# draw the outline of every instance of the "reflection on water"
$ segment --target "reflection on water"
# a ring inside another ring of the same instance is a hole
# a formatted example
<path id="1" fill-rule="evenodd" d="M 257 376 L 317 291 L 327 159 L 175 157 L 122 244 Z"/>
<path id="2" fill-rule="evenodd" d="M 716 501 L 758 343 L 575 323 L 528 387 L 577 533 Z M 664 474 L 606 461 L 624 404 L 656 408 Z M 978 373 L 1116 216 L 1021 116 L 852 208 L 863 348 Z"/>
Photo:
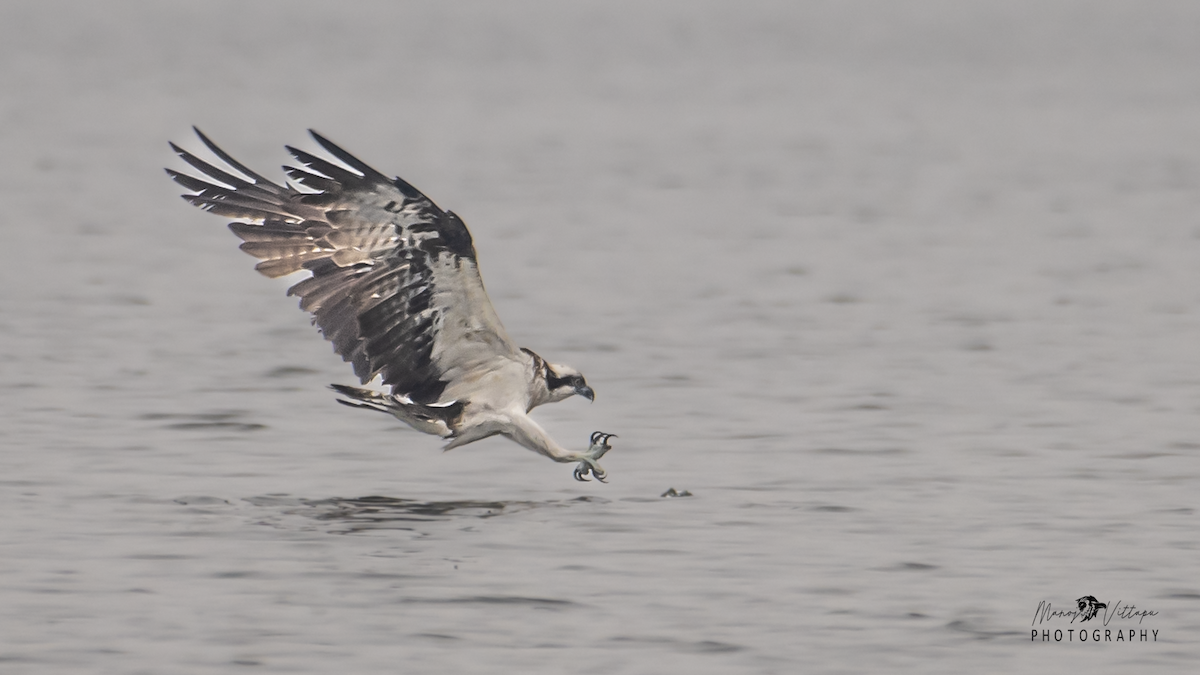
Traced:
<path id="1" fill-rule="evenodd" d="M 456 519 L 487 519 L 537 509 L 553 508 L 559 509 L 586 504 L 605 504 L 610 500 L 594 496 L 581 496 L 569 499 L 537 501 L 492 501 L 468 500 L 427 501 L 412 499 L 377 496 L 354 498 L 307 499 L 281 495 L 269 495 L 245 499 L 252 505 L 271 509 L 286 515 L 302 516 L 319 521 L 338 523 L 337 533 L 351 533 L 372 530 L 401 529 L 410 530 L 413 522 L 449 521 Z"/>
<path id="2" fill-rule="evenodd" d="M 189 431 L 218 431 L 251 432 L 266 429 L 266 425 L 241 420 L 248 414 L 243 411 L 215 411 L 199 413 L 148 413 L 138 416 L 141 420 L 165 423 L 161 426 L 167 429 Z"/>
<path id="3" fill-rule="evenodd" d="M 673 486 L 660 495 L 661 498 L 672 498 L 689 497 L 693 496 L 691 492 L 685 489 L 677 491 Z"/>

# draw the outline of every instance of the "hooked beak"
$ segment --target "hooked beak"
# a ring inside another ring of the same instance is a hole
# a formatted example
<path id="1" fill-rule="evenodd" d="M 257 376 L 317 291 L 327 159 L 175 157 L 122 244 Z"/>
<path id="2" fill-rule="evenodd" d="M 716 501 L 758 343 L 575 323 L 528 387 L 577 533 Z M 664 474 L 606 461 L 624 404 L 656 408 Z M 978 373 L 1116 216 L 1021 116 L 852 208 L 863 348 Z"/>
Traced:
<path id="1" fill-rule="evenodd" d="M 590 401 L 594 401 L 594 391 L 589 387 L 585 385 L 575 389 L 575 393 L 586 398 Z"/>

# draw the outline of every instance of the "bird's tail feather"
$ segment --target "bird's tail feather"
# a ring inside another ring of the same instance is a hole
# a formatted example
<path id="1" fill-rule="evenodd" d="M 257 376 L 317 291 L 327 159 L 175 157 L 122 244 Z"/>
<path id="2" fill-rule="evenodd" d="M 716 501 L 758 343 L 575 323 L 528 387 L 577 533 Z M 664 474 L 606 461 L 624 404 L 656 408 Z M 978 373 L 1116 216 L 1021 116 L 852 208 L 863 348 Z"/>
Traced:
<path id="1" fill-rule="evenodd" d="M 378 392 L 344 385 L 332 384 L 329 386 L 342 395 L 357 402 L 337 399 L 338 403 L 351 407 L 374 410 L 392 415 L 397 404 L 392 397 Z"/>
<path id="2" fill-rule="evenodd" d="M 338 399 L 339 403 L 351 407 L 362 408 L 387 413 L 407 423 L 416 429 L 428 433 L 446 437 L 455 433 L 461 423 L 465 402 L 458 401 L 442 404 L 421 404 L 402 397 L 344 385 L 331 384 L 330 387 L 351 401 Z"/>

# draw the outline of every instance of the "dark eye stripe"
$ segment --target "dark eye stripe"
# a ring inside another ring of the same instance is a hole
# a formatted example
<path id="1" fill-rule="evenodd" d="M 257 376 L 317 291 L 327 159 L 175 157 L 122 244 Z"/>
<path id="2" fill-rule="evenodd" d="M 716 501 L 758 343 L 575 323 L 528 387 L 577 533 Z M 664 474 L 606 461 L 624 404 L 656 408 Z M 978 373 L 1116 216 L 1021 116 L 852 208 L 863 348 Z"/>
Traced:
<path id="1" fill-rule="evenodd" d="M 558 377 L 547 369 L 546 377 L 546 381 L 548 389 L 553 390 L 563 386 L 568 386 L 576 388 L 585 384 L 584 377 L 577 375 L 572 375 L 565 377 Z"/>

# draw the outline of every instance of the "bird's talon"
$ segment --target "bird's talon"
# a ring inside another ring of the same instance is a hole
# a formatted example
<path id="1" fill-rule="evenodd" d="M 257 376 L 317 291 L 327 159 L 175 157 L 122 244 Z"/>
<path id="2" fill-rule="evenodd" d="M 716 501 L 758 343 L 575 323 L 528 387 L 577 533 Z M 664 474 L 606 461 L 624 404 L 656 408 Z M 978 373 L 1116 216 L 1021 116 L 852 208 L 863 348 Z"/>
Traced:
<path id="1" fill-rule="evenodd" d="M 591 433 L 590 442 L 592 446 L 599 445 L 604 447 L 607 449 L 611 447 L 607 441 L 609 438 L 618 437 L 614 434 L 611 434 L 599 431 Z"/>
<path id="2" fill-rule="evenodd" d="M 586 459 L 579 463 L 573 473 L 575 479 L 582 482 L 591 482 L 587 477 L 589 474 L 598 480 L 599 482 L 606 483 L 607 472 L 592 460 Z"/>

